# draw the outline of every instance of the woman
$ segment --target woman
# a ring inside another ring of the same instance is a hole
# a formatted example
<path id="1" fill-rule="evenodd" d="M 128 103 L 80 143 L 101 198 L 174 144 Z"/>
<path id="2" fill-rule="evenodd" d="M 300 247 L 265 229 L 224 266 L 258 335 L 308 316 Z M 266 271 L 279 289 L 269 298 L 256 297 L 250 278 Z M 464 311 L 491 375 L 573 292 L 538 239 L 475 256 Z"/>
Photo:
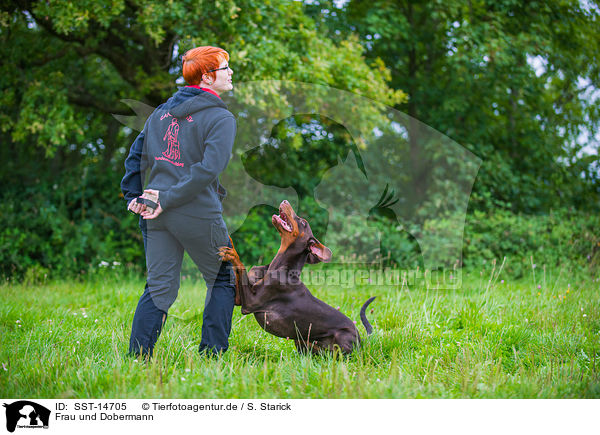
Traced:
<path id="1" fill-rule="evenodd" d="M 148 275 L 146 288 L 139 302 L 134 316 L 129 351 L 135 355 L 150 356 L 166 319 L 168 310 L 177 297 L 184 250 L 188 253 L 203 274 L 208 290 L 204 312 L 200 351 L 218 354 L 227 351 L 235 294 L 230 263 L 221 263 L 217 253 L 218 247 L 230 244 L 228 234 L 222 215 L 222 201 L 226 193 L 219 181 L 219 175 L 227 166 L 232 150 L 236 128 L 235 119 L 221 99 L 219 95 L 232 89 L 232 71 L 228 64 L 229 54 L 220 48 L 207 46 L 190 49 L 183 57 L 183 77 L 189 85 L 179 89 L 167 102 L 159 106 L 148 118 L 143 131 L 134 143 L 125 164 L 127 171 L 121 185 L 130 211 L 141 215 L 147 226 L 144 239 Z M 158 198 L 158 205 L 154 210 L 134 200 L 141 194 L 142 174 L 149 172 L 148 183 L 142 198 Z"/>

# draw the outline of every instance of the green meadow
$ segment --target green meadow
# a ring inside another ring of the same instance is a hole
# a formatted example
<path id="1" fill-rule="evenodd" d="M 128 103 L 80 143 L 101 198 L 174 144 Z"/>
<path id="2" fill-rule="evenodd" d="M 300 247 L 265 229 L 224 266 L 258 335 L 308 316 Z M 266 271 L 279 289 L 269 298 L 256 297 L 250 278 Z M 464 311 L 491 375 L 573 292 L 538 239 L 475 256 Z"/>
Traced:
<path id="1" fill-rule="evenodd" d="M 599 358 L 600 344 L 600 283 L 593 277 L 573 278 L 568 270 L 559 269 L 517 280 L 510 280 L 491 268 L 463 273 L 463 284 L 460 290 L 429 290 L 424 283 L 389 286 L 363 282 L 347 288 L 324 284 L 310 287 L 314 294 L 359 322 L 359 308 L 370 295 L 378 296 L 367 312 L 375 331 L 366 338 L 363 326 L 359 326 L 364 345 L 350 357 L 298 355 L 292 342 L 272 336 L 260 329 L 253 316 L 241 316 L 239 306 L 235 310 L 229 350 L 220 358 L 209 358 L 198 355 L 205 288 L 202 280 L 185 279 L 150 362 L 126 356 L 132 317 L 144 284 L 143 279 L 115 269 L 84 281 L 57 281 L 33 285 L 4 283 L 0 287 L 0 397 L 12 398 L 423 398 L 600 398 Z"/>

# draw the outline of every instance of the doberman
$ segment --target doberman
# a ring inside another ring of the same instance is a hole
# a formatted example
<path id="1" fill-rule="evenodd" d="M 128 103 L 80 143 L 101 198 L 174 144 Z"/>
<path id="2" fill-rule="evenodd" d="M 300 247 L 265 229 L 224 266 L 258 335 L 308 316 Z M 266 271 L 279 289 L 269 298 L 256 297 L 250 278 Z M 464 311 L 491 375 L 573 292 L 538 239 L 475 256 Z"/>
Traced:
<path id="1" fill-rule="evenodd" d="M 224 261 L 229 261 L 233 264 L 236 276 L 236 305 L 241 305 L 242 314 L 253 314 L 261 327 L 266 331 L 278 337 L 293 339 L 299 352 L 310 352 L 333 351 L 339 347 L 342 353 L 348 354 L 361 342 L 355 323 L 339 311 L 313 296 L 300 279 L 300 274 L 305 263 L 311 264 L 330 261 L 332 255 L 331 250 L 322 244 L 314 237 L 307 221 L 297 216 L 288 201 L 283 201 L 280 206 L 278 215 L 273 215 L 272 222 L 282 237 L 280 248 L 270 264 L 263 266 L 254 266 L 248 274 L 234 247 L 222 247 L 219 254 Z M 368 335 L 373 331 L 367 319 L 365 313 L 367 307 L 375 297 L 371 297 L 361 306 L 360 317 Z"/>

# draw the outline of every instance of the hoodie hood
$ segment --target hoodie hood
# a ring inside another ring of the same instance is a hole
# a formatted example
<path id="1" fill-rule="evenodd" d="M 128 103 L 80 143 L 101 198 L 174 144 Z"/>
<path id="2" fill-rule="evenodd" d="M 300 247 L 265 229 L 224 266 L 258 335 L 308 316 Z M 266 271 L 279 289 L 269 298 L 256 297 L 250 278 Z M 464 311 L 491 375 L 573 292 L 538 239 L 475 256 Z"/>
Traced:
<path id="1" fill-rule="evenodd" d="M 162 109 L 167 110 L 176 118 L 181 118 L 208 108 L 219 107 L 227 110 L 227 107 L 220 98 L 206 91 L 197 88 L 189 87 L 182 87 L 166 102 Z"/>

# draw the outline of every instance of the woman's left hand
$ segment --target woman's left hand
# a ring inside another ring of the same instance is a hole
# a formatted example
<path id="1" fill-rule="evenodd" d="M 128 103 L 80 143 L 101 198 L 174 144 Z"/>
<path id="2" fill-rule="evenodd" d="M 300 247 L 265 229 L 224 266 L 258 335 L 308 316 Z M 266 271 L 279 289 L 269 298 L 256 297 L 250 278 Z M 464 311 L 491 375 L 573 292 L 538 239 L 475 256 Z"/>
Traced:
<path id="1" fill-rule="evenodd" d="M 141 211 L 141 216 L 145 219 L 154 219 L 161 214 L 163 210 L 160 205 L 159 198 L 159 191 L 151 189 L 146 189 L 141 197 L 153 200 L 157 197 L 156 201 L 158 204 L 157 208 L 153 212 L 147 207 L 142 213 Z"/>

